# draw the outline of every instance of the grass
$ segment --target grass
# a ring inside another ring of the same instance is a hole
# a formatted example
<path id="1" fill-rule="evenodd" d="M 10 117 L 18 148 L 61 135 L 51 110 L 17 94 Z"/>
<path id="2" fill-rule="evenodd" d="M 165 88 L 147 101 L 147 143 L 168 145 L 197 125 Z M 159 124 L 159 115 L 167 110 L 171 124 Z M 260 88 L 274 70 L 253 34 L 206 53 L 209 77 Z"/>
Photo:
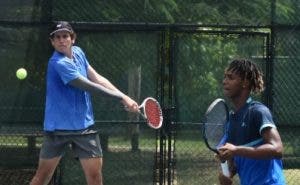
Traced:
<path id="1" fill-rule="evenodd" d="M 177 157 L 176 166 L 176 183 L 179 185 L 183 185 L 214 184 L 218 184 L 218 181 L 216 175 L 220 169 L 215 160 L 214 161 L 214 156 L 206 147 L 203 141 L 202 136 L 197 129 L 193 128 L 186 130 L 178 130 L 176 134 L 176 159 Z M 298 185 L 300 181 L 300 163 L 299 148 L 298 144 L 299 136 L 298 138 L 299 130 L 286 130 L 280 134 L 283 139 L 285 149 L 284 152 L 284 171 L 286 179 L 288 185 Z M 237 178 L 235 178 L 235 184 L 239 184 Z"/>
<path id="2" fill-rule="evenodd" d="M 285 169 L 284 172 L 286 179 L 286 183 L 289 185 L 295 185 L 299 184 L 300 180 L 300 168 L 298 169 Z"/>
<path id="3" fill-rule="evenodd" d="M 154 170 L 155 164 L 155 158 L 156 146 L 162 144 L 157 141 L 153 130 L 141 130 L 139 138 L 139 151 L 131 151 L 131 139 L 123 133 L 117 133 L 110 137 L 108 151 L 104 151 L 104 164 L 103 168 L 104 184 L 109 185 L 153 185 L 153 179 L 158 179 Z M 194 185 L 205 184 L 210 185 L 217 184 L 217 179 L 216 174 L 218 173 L 219 167 L 215 161 L 212 153 L 207 149 L 202 140 L 201 132 L 195 129 L 178 130 L 176 134 L 176 140 L 172 140 L 175 146 L 175 167 L 173 171 L 175 177 L 173 181 L 173 185 Z M 8 164 L 22 165 L 22 162 L 31 162 L 31 168 L 35 168 L 37 160 L 37 153 L 33 156 L 28 154 L 27 147 L 27 139 L 20 136 L 11 136 L 7 137 L 0 137 L 0 141 L 1 159 L 9 161 L 0 165 L 5 168 Z M 284 143 L 285 147 L 284 160 L 286 161 L 284 173 L 285 173 L 287 184 L 292 185 L 300 184 L 300 160 L 296 153 L 299 149 L 295 143 L 298 138 L 292 131 L 287 132 L 283 132 Z M 79 162 L 75 159 L 73 155 L 68 151 L 60 165 L 60 169 L 62 173 L 62 180 L 63 185 L 85 185 L 85 180 Z M 37 141 L 38 148 L 42 141 L 40 137 Z M 167 143 L 163 143 L 164 148 L 168 148 Z M 237 178 L 235 184 L 239 184 Z M 14 166 L 10 166 L 12 169 Z"/>

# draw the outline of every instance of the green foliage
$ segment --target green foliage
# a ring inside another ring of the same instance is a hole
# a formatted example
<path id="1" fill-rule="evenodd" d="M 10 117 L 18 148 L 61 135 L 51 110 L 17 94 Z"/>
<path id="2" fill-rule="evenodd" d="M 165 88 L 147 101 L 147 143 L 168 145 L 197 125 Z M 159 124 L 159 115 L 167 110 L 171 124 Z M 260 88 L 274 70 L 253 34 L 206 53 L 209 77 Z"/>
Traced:
<path id="1" fill-rule="evenodd" d="M 214 1 L 206 0 L 145 0 L 141 1 L 131 0 L 126 0 L 122 1 L 116 0 L 91 0 L 87 1 L 77 0 L 51 1 L 36 1 L 32 0 L 20 1 L 15 0 L 11 1 L 5 0 L 0 2 L 0 16 L 2 20 L 36 21 L 43 20 L 43 21 L 52 20 L 86 21 L 93 22 L 148 22 L 171 23 L 184 23 L 215 24 L 220 24 L 224 25 L 228 24 L 243 25 L 268 25 L 273 21 L 280 23 L 295 23 L 299 22 L 299 8 L 297 0 L 277 0 L 275 6 L 275 17 L 272 21 L 272 0 L 255 0 L 251 1 L 243 0 Z"/>
<path id="2" fill-rule="evenodd" d="M 245 58 L 249 58 L 262 65 L 265 70 L 266 63 L 264 62 L 264 58 L 257 59 L 257 56 L 263 56 L 264 51 L 262 48 L 264 38 L 259 36 L 255 37 L 253 36 L 234 34 L 230 35 L 199 34 L 177 34 L 178 48 L 176 48 L 176 55 L 175 57 L 177 69 L 176 82 L 178 105 L 178 121 L 192 121 L 199 122 L 209 104 L 216 98 L 223 97 L 222 88 L 222 84 L 224 69 L 232 59 L 241 57 Z"/>
<path id="3" fill-rule="evenodd" d="M 268 26 L 271 22 L 278 23 L 299 23 L 299 7 L 296 0 L 278 0 L 272 11 L 272 0 L 256 0 L 252 1 L 240 0 L 218 1 L 200 0 L 146 0 L 142 1 L 126 0 L 122 1 L 116 0 L 91 0 L 87 1 L 75 0 L 53 1 L 36 1 L 30 0 L 22 2 L 5 0 L 0 3 L 1 20 L 32 21 L 58 20 L 98 22 L 108 22 L 177 23 L 194 23 L 202 25 L 246 25 L 251 26 L 264 25 Z M 266 70 L 265 64 L 258 58 L 267 56 L 266 50 L 262 49 L 266 45 L 265 39 L 231 34 L 224 36 L 220 35 L 190 34 L 182 35 L 178 33 L 179 44 L 175 50 L 176 64 L 179 68 L 177 80 L 177 96 L 182 97 L 195 97 L 184 102 L 178 101 L 181 109 L 195 102 L 200 102 L 204 106 L 195 110 L 202 113 L 207 104 L 214 98 L 222 95 L 220 87 L 224 68 L 233 57 L 249 57 L 259 63 Z M 78 39 L 77 44 L 84 49 L 91 64 L 102 74 L 115 83 L 123 90 L 127 91 L 128 81 L 127 77 L 131 68 L 142 66 L 142 97 L 148 94 L 155 96 L 159 84 L 160 62 L 170 63 L 169 59 L 161 60 L 161 46 L 169 51 L 168 44 L 164 46 L 160 45 L 160 33 L 128 32 L 119 33 L 89 32 L 77 29 Z M 7 77 L 0 86 L 5 90 L 17 88 L 8 84 L 12 81 L 16 81 L 14 71 L 21 65 L 25 65 L 29 73 L 27 82 L 31 87 L 19 92 L 25 97 L 32 97 L 32 88 L 35 94 L 39 94 L 38 102 L 43 99 L 46 64 L 51 52 L 48 42 L 47 30 L 44 26 L 39 28 L 25 27 L 17 28 L 13 27 L 1 27 L 1 65 L 7 67 L 1 67 L 2 74 Z M 276 48 L 278 53 L 285 55 L 295 55 L 282 42 L 278 42 Z M 289 35 L 289 40 L 297 45 L 292 49 L 297 50 L 298 33 Z M 269 29 L 239 29 L 239 31 L 256 31 L 270 33 Z M 31 106 L 30 101 L 13 103 L 16 105 L 22 105 Z M 207 27 L 208 30 L 221 31 L 217 28 Z M 99 113 L 106 111 L 96 107 Z M 194 117 L 186 114 L 186 118 Z M 145 86 L 145 79 L 149 87 Z"/>
<path id="4" fill-rule="evenodd" d="M 276 10 L 275 17 L 275 22 L 280 24 L 284 23 L 286 24 L 290 24 L 299 23 L 299 2 L 296 0 L 277 0 L 276 3 L 276 7 L 275 12 Z"/>
<path id="5" fill-rule="evenodd" d="M 266 40 L 266 35 L 246 34 L 246 32 L 253 32 L 265 33 L 275 38 L 273 47 L 274 51 L 273 72 L 266 75 L 264 79 L 274 79 L 271 83 L 272 87 L 270 95 L 273 102 L 273 110 L 276 123 L 283 124 L 299 124 L 299 58 L 300 35 L 297 27 L 300 21 L 299 0 L 152 0 L 51 0 L 47 1 L 27 0 L 0 0 L 0 70 L 1 74 L 0 93 L 0 122 L 11 121 L 21 122 L 24 129 L 34 121 L 38 124 L 42 123 L 45 98 L 45 78 L 47 63 L 52 51 L 48 36 L 48 21 L 57 20 L 65 20 L 73 22 L 86 22 L 91 23 L 75 29 L 78 34 L 77 44 L 84 50 L 89 61 L 98 72 L 109 79 L 124 92 L 128 92 L 128 77 L 133 68 L 141 67 L 141 100 L 147 96 L 163 96 L 168 99 L 169 91 L 175 92 L 176 122 L 200 122 L 207 107 L 212 100 L 222 96 L 222 81 L 224 69 L 233 58 L 241 57 L 250 58 L 262 67 L 264 72 L 269 72 L 266 66 L 269 46 Z M 148 178 L 149 184 L 153 184 L 152 177 L 153 171 L 149 167 L 153 162 L 154 142 L 150 145 L 145 144 L 151 139 L 140 140 L 141 148 L 147 152 L 137 153 L 118 151 L 109 153 L 104 167 L 105 181 L 109 184 L 123 183 L 134 184 L 141 184 Z M 212 160 L 200 139 L 200 131 L 195 129 L 182 136 L 178 128 L 176 140 L 176 179 L 178 184 L 199 184 L 199 177 L 210 171 Z M 97 120 L 125 120 L 129 117 L 119 103 L 99 97 L 94 97 L 95 115 Z M 98 27 L 100 22 L 124 24 L 131 23 L 151 24 L 148 31 L 135 30 L 131 31 L 117 30 L 112 31 L 109 25 L 100 31 L 91 29 L 94 22 Z M 297 166 L 296 159 L 299 152 L 296 135 L 289 136 L 290 128 L 282 137 L 286 146 L 286 156 L 293 158 L 288 166 Z M 6 137 L 0 137 L 1 144 L 13 143 L 20 147 L 10 153 L 26 156 L 26 140 L 18 138 L 16 143 L 8 141 Z M 16 80 L 15 71 L 20 67 L 26 67 L 29 76 L 23 81 Z M 117 140 L 111 139 L 116 149 L 123 147 L 122 136 Z M 174 56 L 170 56 L 172 34 L 175 34 Z M 194 32 L 177 32 L 175 25 Z M 82 172 L 78 163 L 76 169 L 82 181 L 84 181 Z M 216 181 L 215 176 L 209 176 L 203 183 Z M 65 173 L 75 180 L 73 171 L 66 169 Z M 169 64 L 175 67 L 174 75 L 169 73 Z M 168 25 L 157 30 L 154 25 Z M 174 78 L 174 86 L 170 86 L 169 80 Z M 225 31 L 238 31 L 243 33 L 229 33 Z M 199 27 L 189 27 L 189 24 L 199 25 Z M 167 107 L 172 104 L 168 102 L 163 106 Z M 117 127 L 108 127 L 115 131 Z M 36 160 L 24 160 L 30 163 Z M 125 146 L 130 146 L 127 139 Z M 26 126 L 22 121 L 28 121 Z M 135 181 L 128 181 L 127 177 Z M 119 175 L 124 172 L 123 177 Z M 137 163 L 132 163 L 138 159 Z"/>

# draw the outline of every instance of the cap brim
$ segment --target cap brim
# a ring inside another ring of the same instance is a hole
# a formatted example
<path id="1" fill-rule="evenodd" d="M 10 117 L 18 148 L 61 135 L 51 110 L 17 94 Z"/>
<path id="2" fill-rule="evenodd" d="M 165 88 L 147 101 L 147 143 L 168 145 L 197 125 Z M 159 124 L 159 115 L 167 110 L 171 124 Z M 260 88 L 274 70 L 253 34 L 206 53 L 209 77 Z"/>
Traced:
<path id="1" fill-rule="evenodd" d="M 55 33 L 62 31 L 66 31 L 70 33 L 74 32 L 73 31 L 69 29 L 65 28 L 60 28 L 62 29 L 58 29 L 54 31 L 49 34 L 51 36 Z"/>

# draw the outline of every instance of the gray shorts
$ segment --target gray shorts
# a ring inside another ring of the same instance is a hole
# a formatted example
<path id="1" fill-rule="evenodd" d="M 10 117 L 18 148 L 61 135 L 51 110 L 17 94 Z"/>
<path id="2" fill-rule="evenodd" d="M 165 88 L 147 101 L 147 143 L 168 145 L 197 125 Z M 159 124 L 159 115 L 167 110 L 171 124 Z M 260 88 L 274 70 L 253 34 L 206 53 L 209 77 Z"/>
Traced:
<path id="1" fill-rule="evenodd" d="M 101 147 L 100 142 L 99 135 L 97 134 L 72 135 L 61 135 L 49 134 L 45 134 L 44 137 L 43 143 L 40 152 L 40 158 L 45 159 L 49 159 L 51 158 L 63 156 L 68 146 L 69 147 L 70 146 L 75 155 L 75 157 L 82 158 L 88 158 L 101 157 L 103 156 Z"/>

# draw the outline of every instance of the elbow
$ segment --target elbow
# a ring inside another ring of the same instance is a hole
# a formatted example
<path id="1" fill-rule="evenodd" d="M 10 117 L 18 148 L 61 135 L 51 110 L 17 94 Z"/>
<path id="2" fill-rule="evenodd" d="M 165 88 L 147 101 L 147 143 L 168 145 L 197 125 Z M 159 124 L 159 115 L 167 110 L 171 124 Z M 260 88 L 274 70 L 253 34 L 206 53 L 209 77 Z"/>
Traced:
<path id="1" fill-rule="evenodd" d="M 275 155 L 276 158 L 282 158 L 283 157 L 283 153 L 281 152 L 276 152 Z"/>
<path id="2" fill-rule="evenodd" d="M 274 156 L 277 158 L 282 158 L 283 156 L 283 146 L 282 145 L 277 147 L 276 147 L 274 152 Z"/>

